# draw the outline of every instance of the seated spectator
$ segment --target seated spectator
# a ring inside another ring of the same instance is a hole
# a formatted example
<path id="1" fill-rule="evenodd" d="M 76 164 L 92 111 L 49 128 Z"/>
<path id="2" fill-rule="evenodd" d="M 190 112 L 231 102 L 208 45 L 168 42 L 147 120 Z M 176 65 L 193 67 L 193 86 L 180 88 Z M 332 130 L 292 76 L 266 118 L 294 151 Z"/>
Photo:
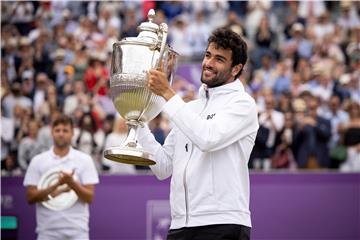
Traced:
<path id="1" fill-rule="evenodd" d="M 102 96 L 106 95 L 108 90 L 107 83 L 109 79 L 109 73 L 106 67 L 105 66 L 105 60 L 106 60 L 103 55 L 99 54 L 96 54 L 91 56 L 88 68 L 86 70 L 84 76 L 84 80 L 86 84 L 88 91 L 94 94 L 95 95 L 97 94 Z"/>
<path id="2" fill-rule="evenodd" d="M 292 97 L 290 92 L 288 91 L 283 91 L 280 95 L 277 102 L 276 110 L 283 113 L 287 112 L 291 112 L 292 110 Z"/>
<path id="3" fill-rule="evenodd" d="M 112 133 L 114 126 L 115 119 L 115 115 L 107 115 L 104 120 L 102 124 L 101 128 L 104 134 L 103 141 L 101 144 L 101 146 L 99 148 L 99 159 L 100 163 L 101 171 L 108 171 L 109 169 L 109 167 L 105 165 L 104 166 L 103 157 L 103 152 L 105 149 L 106 140 L 109 135 L 110 134 Z"/>
<path id="4" fill-rule="evenodd" d="M 85 113 L 80 120 L 79 126 L 74 129 L 73 146 L 81 151 L 86 153 L 94 157 L 95 165 L 100 172 L 101 169 L 101 165 L 98 158 L 99 152 L 100 151 L 104 136 L 102 129 L 98 129 L 95 119 L 91 113 Z"/>
<path id="5" fill-rule="evenodd" d="M 318 16 L 317 21 L 313 26 L 313 28 L 317 41 L 320 42 L 324 39 L 325 35 L 333 33 L 335 29 L 335 25 L 333 22 L 329 21 L 330 19 L 329 13 L 325 11 L 325 12 Z"/>
<path id="6" fill-rule="evenodd" d="M 298 58 L 310 59 L 312 55 L 313 45 L 313 43 L 308 39 L 306 37 L 304 26 L 300 23 L 296 23 L 292 25 L 290 33 L 291 33 L 291 38 L 286 42 L 284 51 L 286 51 L 288 55 L 294 56 L 295 60 L 300 59 Z"/>
<path id="7" fill-rule="evenodd" d="M 136 37 L 138 34 L 137 28 L 139 24 L 137 21 L 136 14 L 136 10 L 134 9 L 129 9 L 129 10 L 125 12 L 124 23 L 122 27 L 123 37 Z"/>
<path id="8" fill-rule="evenodd" d="M 149 126 L 150 129 L 152 133 L 153 133 L 156 140 L 158 142 L 162 145 L 163 145 L 166 137 L 165 131 L 163 130 L 161 126 L 162 118 L 162 113 L 159 113 L 154 119 L 150 121 Z"/>
<path id="9" fill-rule="evenodd" d="M 349 116 L 348 113 L 343 110 L 342 109 L 340 99 L 337 95 L 332 95 L 328 103 L 328 107 L 327 111 L 322 114 L 322 116 L 330 120 L 331 124 L 331 128 L 332 134 L 330 142 L 330 146 L 331 148 L 336 146 L 339 142 L 340 137 L 339 134 L 339 130 L 345 126 L 348 125 L 349 120 Z"/>
<path id="10" fill-rule="evenodd" d="M 284 126 L 278 133 L 276 137 L 275 151 L 272 157 L 272 168 L 284 168 L 295 169 L 297 166 L 294 154 L 293 153 L 293 144 L 294 130 L 295 126 L 292 112 L 284 112 Z"/>
<path id="11" fill-rule="evenodd" d="M 35 114 L 36 115 L 38 119 L 42 119 L 45 117 L 49 117 L 52 112 L 57 111 L 62 108 L 61 107 L 59 103 L 58 93 L 57 95 L 56 87 L 52 84 L 47 87 L 45 94 L 45 98 L 43 102 L 39 106 L 36 111 Z"/>
<path id="12" fill-rule="evenodd" d="M 339 17 L 337 18 L 337 22 L 340 27 L 346 31 L 346 32 L 353 28 L 354 28 L 360 25 L 360 19 L 358 13 L 356 13 L 356 7 L 354 6 L 355 4 L 351 1 L 341 1 L 340 4 L 340 8 L 341 12 Z"/>
<path id="13" fill-rule="evenodd" d="M 349 108 L 348 110 L 350 118 L 349 124 L 346 126 L 344 138 L 344 145 L 347 146 L 347 154 L 346 161 L 340 166 L 340 170 L 346 172 L 360 172 L 360 106 L 358 102 L 353 101 L 349 104 Z"/>
<path id="14" fill-rule="evenodd" d="M 30 120 L 27 125 L 27 136 L 21 139 L 20 143 L 19 144 L 17 157 L 18 163 L 22 170 L 25 172 L 29 164 L 31 159 L 36 155 L 40 153 L 41 153 L 40 145 L 38 139 L 37 140 L 38 135 L 39 125 L 38 121 L 34 119 L 30 119 Z"/>
<path id="15" fill-rule="evenodd" d="M 6 154 L 9 150 L 10 144 L 13 139 L 14 139 L 15 123 L 15 119 L 10 117 L 6 117 L 3 110 L 4 106 L 2 104 L 1 107 L 1 133 L 0 131 L 1 139 L 1 160 L 3 160 L 5 158 Z"/>
<path id="16" fill-rule="evenodd" d="M 62 113 L 58 111 L 52 111 L 49 116 L 47 116 L 42 119 L 43 123 L 43 124 L 39 130 L 38 135 L 38 141 L 40 145 L 41 152 L 49 150 L 53 144 L 53 141 L 51 133 L 51 128 L 52 122 Z"/>
<path id="17" fill-rule="evenodd" d="M 273 88 L 274 93 L 277 98 L 282 92 L 286 92 L 290 90 L 291 81 L 291 77 L 288 70 L 285 62 L 280 61 L 277 65 L 277 75 L 275 78 L 275 82 Z"/>
<path id="18" fill-rule="evenodd" d="M 44 103 L 46 96 L 47 87 L 50 85 L 50 81 L 48 78 L 47 74 L 42 72 L 40 72 L 36 75 L 35 90 L 34 88 L 33 101 L 33 111 L 36 112 L 37 112 L 39 107 Z"/>
<path id="19" fill-rule="evenodd" d="M 78 43 L 76 46 L 74 56 L 73 62 L 72 60 L 71 65 L 73 65 L 75 70 L 75 74 L 74 79 L 83 79 L 83 75 L 84 75 L 86 70 L 88 66 L 88 57 L 86 51 L 87 50 L 85 46 L 81 43 Z"/>
<path id="20" fill-rule="evenodd" d="M 315 97 L 312 96 L 306 105 L 304 101 L 300 99 L 296 99 L 294 102 L 295 116 L 294 146 L 294 154 L 299 168 L 327 168 L 330 166 L 328 145 L 331 135 L 331 125 L 330 121 L 318 115 L 317 111 L 319 104 L 319 100 Z"/>
<path id="21" fill-rule="evenodd" d="M 70 95 L 65 98 L 64 106 L 63 108 L 63 112 L 68 115 L 71 116 L 77 108 L 82 108 L 85 112 L 89 110 L 90 98 L 86 92 L 84 83 L 82 80 L 78 80 L 73 83 L 73 94 Z"/>
<path id="22" fill-rule="evenodd" d="M 191 47 L 191 51 L 192 59 L 193 61 L 197 61 L 202 60 L 203 54 L 203 49 L 206 49 L 207 45 L 207 40 L 209 36 L 211 31 L 210 27 L 206 21 L 205 16 L 203 11 L 198 11 L 195 15 L 195 21 L 189 26 L 188 31 L 189 36 L 188 37 L 189 44 Z"/>
<path id="23" fill-rule="evenodd" d="M 31 24 L 33 20 L 34 16 L 33 17 L 34 9 L 34 5 L 32 2 L 20 1 L 19 2 L 15 2 L 12 6 L 11 13 L 11 22 L 13 22 L 17 27 L 22 35 L 26 35 L 30 32 L 31 28 Z"/>
<path id="24" fill-rule="evenodd" d="M 255 40 L 256 46 L 253 50 L 251 55 L 254 62 L 255 68 L 259 68 L 261 64 L 261 58 L 264 54 L 265 55 L 275 56 L 275 52 L 277 41 L 276 36 L 272 30 L 271 29 L 269 24 L 269 20 L 267 16 L 263 16 L 260 21 L 259 25 L 255 34 Z"/>
<path id="25" fill-rule="evenodd" d="M 284 125 L 284 118 L 283 113 L 279 112 L 274 109 L 274 100 L 272 96 L 268 95 L 265 99 L 265 111 L 259 114 L 259 122 L 260 128 L 258 132 L 256 143 L 255 145 L 259 145 L 254 147 L 252 154 L 253 164 L 255 168 L 260 167 L 265 167 L 270 164 L 269 160 L 274 152 L 276 136 L 283 127 Z"/>
<path id="26" fill-rule="evenodd" d="M 170 33 L 169 34 L 169 41 L 172 47 L 178 51 L 180 55 L 180 60 L 189 60 L 191 57 L 192 51 L 191 53 L 191 48 L 192 48 L 189 42 L 189 25 L 188 21 L 186 17 L 182 15 L 180 15 L 173 19 L 173 20 L 171 24 L 172 29 Z"/>
<path id="27" fill-rule="evenodd" d="M 19 82 L 14 82 L 11 86 L 11 93 L 9 94 L 3 98 L 1 103 L 3 108 L 2 108 L 4 112 L 4 116 L 12 118 L 14 118 L 14 115 L 15 105 L 18 105 L 23 108 L 31 108 L 32 106 L 32 100 L 29 98 L 22 95 L 21 87 L 21 83 Z"/>
<path id="28" fill-rule="evenodd" d="M 124 142 L 127 136 L 127 126 L 124 119 L 117 115 L 117 117 L 115 121 L 112 133 L 111 133 L 106 137 L 104 150 L 105 149 L 111 147 L 120 147 Z M 136 170 L 134 165 L 126 164 L 121 163 L 112 161 L 105 158 L 103 158 L 103 164 L 109 168 L 108 173 L 113 174 L 132 174 L 136 173 Z"/>
<path id="29" fill-rule="evenodd" d="M 9 153 L 4 160 L 2 160 L 1 174 L 2 178 L 4 176 L 17 176 L 22 175 L 22 171 L 18 166 L 16 160 L 16 155 L 13 153 Z"/>
<path id="30" fill-rule="evenodd" d="M 254 78 L 251 84 L 251 89 L 256 90 L 254 89 L 268 88 L 272 89 L 275 83 L 276 74 L 276 70 L 274 66 L 273 65 L 273 60 L 271 56 L 267 54 L 266 54 L 261 57 L 261 64 L 262 62 L 261 68 L 258 69 L 254 71 Z"/>

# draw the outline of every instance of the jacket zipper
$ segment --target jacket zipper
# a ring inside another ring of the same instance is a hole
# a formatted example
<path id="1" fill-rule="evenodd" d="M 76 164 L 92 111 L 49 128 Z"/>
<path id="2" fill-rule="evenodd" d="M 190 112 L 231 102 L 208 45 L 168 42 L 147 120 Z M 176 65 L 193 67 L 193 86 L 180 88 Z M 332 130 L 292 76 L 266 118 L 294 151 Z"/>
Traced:
<path id="1" fill-rule="evenodd" d="M 185 226 L 189 225 L 188 224 L 189 218 L 189 207 L 188 192 L 188 188 L 186 182 L 186 176 L 187 170 L 189 163 L 189 161 L 193 152 L 193 146 L 191 149 L 190 155 L 186 164 L 184 171 L 183 179 L 185 194 L 185 201 L 186 219 Z M 199 115 L 201 116 L 201 115 L 205 110 L 208 104 L 209 100 L 209 93 L 207 89 L 205 89 L 206 93 L 206 102 L 203 109 L 202 110 Z"/>

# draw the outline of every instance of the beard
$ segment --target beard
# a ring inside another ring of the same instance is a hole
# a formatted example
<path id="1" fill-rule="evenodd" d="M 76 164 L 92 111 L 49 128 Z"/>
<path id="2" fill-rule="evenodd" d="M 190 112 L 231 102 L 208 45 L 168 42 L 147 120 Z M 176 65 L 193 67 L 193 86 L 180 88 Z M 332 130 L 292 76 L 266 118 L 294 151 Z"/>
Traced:
<path id="1" fill-rule="evenodd" d="M 220 86 L 225 84 L 228 83 L 229 79 L 231 79 L 232 75 L 231 74 L 231 69 L 227 70 L 221 71 L 220 72 L 210 67 L 203 67 L 202 73 L 201 76 L 201 82 L 207 85 L 209 87 L 207 88 L 212 88 Z M 205 77 L 205 71 L 209 71 L 213 73 L 214 75 L 215 76 L 209 77 Z"/>
<path id="2" fill-rule="evenodd" d="M 64 139 L 54 139 L 54 146 L 58 147 L 56 148 L 61 148 L 61 149 L 69 147 L 71 144 L 72 143 Z"/>

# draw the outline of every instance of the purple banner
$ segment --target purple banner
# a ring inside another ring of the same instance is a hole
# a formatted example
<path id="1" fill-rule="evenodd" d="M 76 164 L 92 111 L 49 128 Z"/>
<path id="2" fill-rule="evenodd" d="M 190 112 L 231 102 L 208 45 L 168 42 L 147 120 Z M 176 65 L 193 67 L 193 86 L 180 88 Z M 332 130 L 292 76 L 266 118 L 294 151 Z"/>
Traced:
<path id="1" fill-rule="evenodd" d="M 185 80 L 191 84 L 196 88 L 194 89 L 198 89 L 201 84 L 200 78 L 201 76 L 201 63 L 182 63 L 178 65 L 176 72 L 176 76 L 181 78 Z"/>
<path id="2" fill-rule="evenodd" d="M 251 173 L 251 207 L 253 224 L 252 239 L 360 239 L 360 174 L 318 173 L 300 173 L 296 174 L 280 173 L 269 173 L 265 174 L 257 173 Z M 91 239 L 154 239 L 159 240 L 165 237 L 170 222 L 170 215 L 168 199 L 169 195 L 169 181 L 159 181 L 152 175 L 138 175 L 136 176 L 100 176 L 100 184 L 96 186 L 95 199 L 91 206 L 90 229 Z M 17 239 L 35 239 L 35 207 L 27 204 L 21 177 L 2 177 L 1 206 L 2 216 L 16 216 L 18 220 L 18 229 L 11 234 L 17 235 Z M 8 234 L 8 229 L 1 234 Z"/>

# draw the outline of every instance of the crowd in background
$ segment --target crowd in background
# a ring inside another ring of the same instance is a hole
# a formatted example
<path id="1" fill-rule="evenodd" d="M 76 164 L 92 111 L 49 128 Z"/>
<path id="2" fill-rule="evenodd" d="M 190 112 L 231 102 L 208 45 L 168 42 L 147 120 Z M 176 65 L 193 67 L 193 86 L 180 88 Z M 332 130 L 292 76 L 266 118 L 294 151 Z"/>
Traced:
<path id="1" fill-rule="evenodd" d="M 207 37 L 216 27 L 227 26 L 244 37 L 249 47 L 249 60 L 240 79 L 258 103 L 260 127 L 249 164 L 252 169 L 340 169 L 344 171 L 360 171 L 360 2 L 290 1 L 279 2 L 261 1 L 130 1 L 126 2 L 112 1 L 97 2 L 69 1 L 16 1 L 1 3 L 1 166 L 3 175 L 23 174 L 33 156 L 51 147 L 51 121 L 61 112 L 72 116 L 75 123 L 73 146 L 92 155 L 100 173 L 135 173 L 144 170 L 139 167 L 114 163 L 103 158 L 102 152 L 107 147 L 120 145 L 127 135 L 126 123 L 116 112 L 109 94 L 109 72 L 113 43 L 125 37 L 137 37 L 137 25 L 147 20 L 148 9 L 156 9 L 156 23 L 166 22 L 169 26 L 169 44 L 180 54 L 179 63 L 200 63 L 207 45 Z M 160 115 L 148 124 L 159 142 L 162 143 L 172 127 L 165 115 Z M 174 88 L 188 101 L 196 98 L 196 89 L 185 81 L 175 79 Z"/>

